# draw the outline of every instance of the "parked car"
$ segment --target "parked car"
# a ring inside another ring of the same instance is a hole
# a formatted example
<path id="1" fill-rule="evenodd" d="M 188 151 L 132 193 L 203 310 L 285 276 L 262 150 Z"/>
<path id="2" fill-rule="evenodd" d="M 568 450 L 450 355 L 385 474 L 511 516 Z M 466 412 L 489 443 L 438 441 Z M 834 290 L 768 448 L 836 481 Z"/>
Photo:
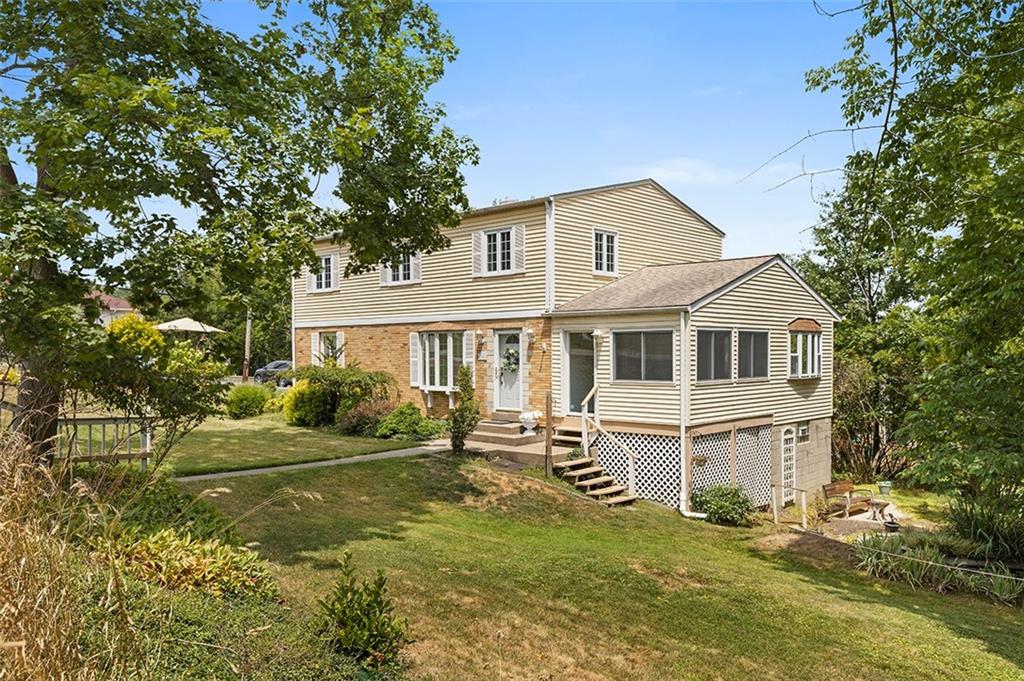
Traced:
<path id="1" fill-rule="evenodd" d="M 275 383 L 280 387 L 290 386 L 292 382 L 290 378 L 280 377 L 279 375 L 291 369 L 292 365 L 290 361 L 282 360 L 269 362 L 266 366 L 257 369 L 254 374 L 254 380 L 258 383 Z"/>

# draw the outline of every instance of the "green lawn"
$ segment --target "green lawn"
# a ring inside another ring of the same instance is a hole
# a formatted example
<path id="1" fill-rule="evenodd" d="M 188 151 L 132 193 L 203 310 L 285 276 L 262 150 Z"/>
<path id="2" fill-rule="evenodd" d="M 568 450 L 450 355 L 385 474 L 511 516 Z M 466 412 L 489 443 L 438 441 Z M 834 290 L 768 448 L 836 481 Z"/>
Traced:
<path id="1" fill-rule="evenodd" d="M 332 584 L 341 552 L 351 550 L 356 565 L 367 574 L 379 566 L 389 572 L 399 611 L 409 619 L 413 640 L 405 655 L 411 677 L 425 679 L 664 679 L 668 678 L 781 679 L 1024 679 L 1024 617 L 1021 612 L 965 597 L 934 594 L 871 580 L 852 568 L 846 551 L 813 536 L 781 533 L 772 528 L 728 529 L 684 519 L 671 510 L 645 502 L 630 510 L 608 510 L 525 476 L 498 472 L 478 463 L 457 464 L 445 458 L 425 457 L 225 480 L 232 492 L 212 500 L 230 514 L 241 515 L 283 487 L 322 497 L 285 499 L 241 520 L 240 533 L 278 566 L 283 595 L 297 613 L 309 612 Z"/>
<path id="2" fill-rule="evenodd" d="M 164 464 L 173 475 L 186 475 L 245 469 L 320 460 L 335 459 L 414 446 L 411 442 L 344 436 L 327 429 L 303 428 L 288 426 L 280 414 L 266 414 L 252 419 L 234 420 L 223 418 L 210 419 L 187 435 L 172 450 Z"/>

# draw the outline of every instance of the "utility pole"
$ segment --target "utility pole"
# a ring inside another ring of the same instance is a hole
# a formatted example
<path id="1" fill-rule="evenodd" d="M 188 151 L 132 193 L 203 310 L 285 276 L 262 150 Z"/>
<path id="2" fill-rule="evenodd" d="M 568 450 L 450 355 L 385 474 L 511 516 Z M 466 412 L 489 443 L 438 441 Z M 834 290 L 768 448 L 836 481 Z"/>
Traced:
<path id="1" fill-rule="evenodd" d="M 244 355 L 242 369 L 242 383 L 247 383 L 249 378 L 252 324 L 251 307 L 247 306 L 246 311 L 246 321 L 244 347 Z"/>

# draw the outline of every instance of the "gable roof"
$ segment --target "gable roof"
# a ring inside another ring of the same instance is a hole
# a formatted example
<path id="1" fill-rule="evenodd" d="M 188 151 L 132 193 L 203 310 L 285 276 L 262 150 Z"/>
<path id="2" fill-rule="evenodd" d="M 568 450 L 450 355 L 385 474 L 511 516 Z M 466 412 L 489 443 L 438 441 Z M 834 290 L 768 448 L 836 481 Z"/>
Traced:
<path id="1" fill-rule="evenodd" d="M 655 180 L 647 178 L 632 181 L 598 186 L 574 190 L 522 200 L 510 201 L 489 206 L 469 210 L 464 214 L 463 218 L 543 205 L 550 200 L 564 199 L 591 194 L 604 193 L 621 189 L 647 185 L 652 187 L 659 191 L 679 206 L 694 216 L 703 224 L 721 236 L 725 237 L 725 232 L 712 223 Z M 334 239 L 334 233 L 314 237 L 314 243 Z"/>
<path id="2" fill-rule="evenodd" d="M 804 281 L 800 275 L 778 254 L 741 258 L 647 266 L 557 307 L 551 314 L 564 315 L 603 313 L 617 314 L 661 310 L 685 309 L 695 311 L 773 265 L 779 265 L 838 321 L 842 316 Z"/>
<path id="3" fill-rule="evenodd" d="M 725 237 L 725 232 L 716 226 L 652 178 L 643 178 L 638 180 L 592 187 L 558 193 L 542 197 L 516 201 L 511 201 L 495 205 L 470 210 L 465 216 L 482 215 L 505 210 L 528 207 L 542 204 L 550 199 L 557 200 L 592 194 L 609 192 L 621 189 L 648 185 L 659 191 L 682 208 L 695 216 L 700 222 L 720 235 Z"/>

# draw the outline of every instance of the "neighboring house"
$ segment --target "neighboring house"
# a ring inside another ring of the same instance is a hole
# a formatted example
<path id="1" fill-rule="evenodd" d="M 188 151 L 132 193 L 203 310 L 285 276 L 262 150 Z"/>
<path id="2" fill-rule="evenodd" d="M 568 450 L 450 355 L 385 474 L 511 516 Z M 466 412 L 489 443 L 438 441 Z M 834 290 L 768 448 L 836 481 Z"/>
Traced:
<path id="1" fill-rule="evenodd" d="M 101 305 L 101 311 L 99 322 L 105 326 L 109 326 L 111 322 L 119 318 L 136 312 L 127 299 L 93 290 L 88 297 L 98 299 Z"/>
<path id="2" fill-rule="evenodd" d="M 629 477 L 638 495 L 689 511 L 691 491 L 716 483 L 735 482 L 744 486 L 758 504 L 768 504 L 771 482 L 811 491 L 830 481 L 830 424 L 832 413 L 832 329 L 839 316 L 779 255 L 721 260 L 723 233 L 651 179 L 497 205 L 472 211 L 450 233 L 449 250 L 408 258 L 376 272 L 342 279 L 347 250 L 326 237 L 315 244 L 324 269 L 293 282 L 293 361 L 298 366 L 320 362 L 325 356 L 394 374 L 403 400 L 412 400 L 433 414 L 444 415 L 451 402 L 455 371 L 464 363 L 472 367 L 485 418 L 514 422 L 522 411 L 544 410 L 547 392 L 553 393 L 552 419 L 561 438 L 579 437 L 583 404 L 602 427 L 593 440 L 600 463 L 622 483 Z M 638 455 L 632 472 L 625 447 Z"/>

